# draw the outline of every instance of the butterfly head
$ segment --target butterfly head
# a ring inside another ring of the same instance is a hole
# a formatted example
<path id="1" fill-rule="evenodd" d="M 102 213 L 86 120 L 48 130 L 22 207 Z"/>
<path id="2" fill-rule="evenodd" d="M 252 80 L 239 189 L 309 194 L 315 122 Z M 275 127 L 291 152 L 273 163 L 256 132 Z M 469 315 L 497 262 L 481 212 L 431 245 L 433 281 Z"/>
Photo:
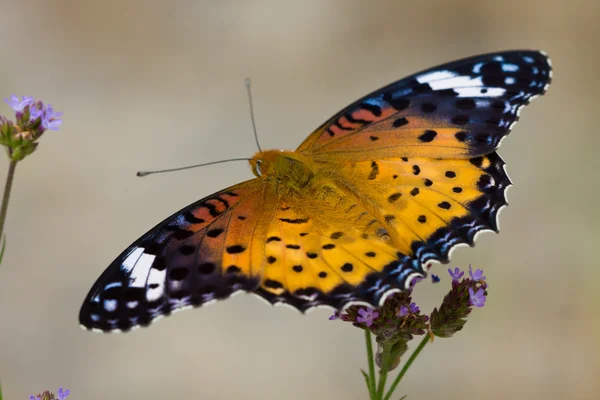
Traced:
<path id="1" fill-rule="evenodd" d="M 288 152 L 284 152 L 283 150 L 268 150 L 266 151 L 261 151 L 256 153 L 249 162 L 252 168 L 254 175 L 258 177 L 266 177 L 271 175 L 275 175 L 277 171 L 280 171 L 285 168 L 286 161 Z"/>
<path id="2" fill-rule="evenodd" d="M 256 153 L 250 161 L 254 175 L 259 178 L 279 180 L 287 182 L 287 187 L 299 189 L 311 184 L 314 179 L 314 172 L 311 167 L 312 163 L 300 154 L 296 152 L 277 150 L 269 150 Z"/>

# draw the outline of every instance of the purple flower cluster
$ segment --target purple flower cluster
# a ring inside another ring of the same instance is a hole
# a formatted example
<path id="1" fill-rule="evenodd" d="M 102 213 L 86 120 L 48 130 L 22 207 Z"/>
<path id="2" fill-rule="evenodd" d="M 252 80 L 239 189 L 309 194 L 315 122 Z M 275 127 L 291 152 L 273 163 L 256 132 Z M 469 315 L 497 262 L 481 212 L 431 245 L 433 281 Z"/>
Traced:
<path id="1" fill-rule="evenodd" d="M 474 307 L 483 308 L 486 302 L 488 285 L 482 270 L 473 268 L 469 264 L 468 275 L 459 268 L 447 269 L 452 281 L 451 290 L 446 294 L 440 307 L 436 308 L 428 315 L 421 314 L 421 310 L 412 299 L 412 287 L 408 290 L 396 293 L 386 298 L 384 304 L 376 308 L 360 306 L 350 306 L 343 312 L 337 311 L 328 318 L 331 320 L 341 320 L 353 323 L 353 325 L 362 329 L 367 329 L 378 337 L 378 343 L 389 342 L 410 341 L 414 335 L 422 335 L 428 332 L 431 336 L 449 337 L 462 329 L 468 316 Z M 434 282 L 440 281 L 439 277 L 435 275 Z"/>
<path id="2" fill-rule="evenodd" d="M 470 281 L 474 283 L 478 283 L 482 285 L 478 287 L 468 287 L 469 299 L 470 305 L 478 307 L 484 307 L 486 299 L 486 294 L 487 282 L 485 282 L 486 277 L 483 275 L 483 271 L 477 268 L 474 273 L 470 264 L 469 266 L 469 271 Z M 453 280 L 453 283 L 459 283 L 461 278 L 464 276 L 464 272 L 457 267 L 454 270 L 448 269 L 448 271 Z"/>
<path id="3" fill-rule="evenodd" d="M 37 396 L 30 396 L 30 400 L 64 400 L 69 396 L 70 392 L 70 390 L 63 390 L 63 388 L 59 388 L 55 398 L 53 393 L 46 391 L 41 394 Z"/>
<path id="4" fill-rule="evenodd" d="M 17 115 L 17 119 L 21 119 L 28 111 L 29 115 L 29 122 L 35 122 L 38 118 L 43 129 L 58 130 L 62 122 L 61 117 L 63 113 L 54 111 L 53 107 L 49 104 L 45 107 L 42 101 L 35 101 L 33 97 L 29 96 L 24 96 L 20 100 L 18 96 L 12 95 L 10 99 L 5 98 L 4 101 L 16 111 Z"/>

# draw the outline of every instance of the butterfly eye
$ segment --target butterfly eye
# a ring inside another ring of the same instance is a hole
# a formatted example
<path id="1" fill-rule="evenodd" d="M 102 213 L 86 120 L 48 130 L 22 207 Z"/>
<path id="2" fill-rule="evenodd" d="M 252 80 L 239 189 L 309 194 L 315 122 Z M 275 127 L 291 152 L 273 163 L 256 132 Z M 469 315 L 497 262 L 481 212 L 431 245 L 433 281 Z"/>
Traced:
<path id="1" fill-rule="evenodd" d="M 262 162 L 261 160 L 257 160 L 254 167 L 254 172 L 257 176 L 261 177 L 262 175 L 261 166 Z"/>

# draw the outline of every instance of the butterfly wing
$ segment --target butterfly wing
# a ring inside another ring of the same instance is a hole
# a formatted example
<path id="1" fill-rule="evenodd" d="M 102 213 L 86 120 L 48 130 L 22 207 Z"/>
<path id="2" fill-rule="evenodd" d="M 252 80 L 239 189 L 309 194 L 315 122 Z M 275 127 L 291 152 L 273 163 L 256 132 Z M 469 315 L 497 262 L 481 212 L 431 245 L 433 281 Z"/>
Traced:
<path id="1" fill-rule="evenodd" d="M 268 221 L 275 208 L 276 199 L 261 180 L 254 179 L 232 187 L 201 200 L 179 211 L 156 226 L 126 249 L 105 271 L 91 289 L 80 311 L 80 322 L 85 328 L 104 331 L 120 330 L 124 331 L 139 325 L 147 325 L 154 319 L 177 310 L 225 298 L 239 290 L 252 291 L 259 285 L 264 261 L 264 239 Z"/>
<path id="2" fill-rule="evenodd" d="M 367 209 L 343 190 L 333 180 L 319 182 L 312 189 L 287 197 L 283 196 L 279 207 L 269 226 L 265 244 L 266 261 L 263 278 L 256 293 L 271 303 L 287 303 L 302 311 L 322 304 L 340 309 L 352 302 L 365 302 L 376 306 L 391 289 L 406 289 L 413 279 L 424 275 L 421 263 L 412 256 L 408 247 L 402 253 L 388 235 L 385 228 Z"/>
<path id="3" fill-rule="evenodd" d="M 545 54 L 537 51 L 511 51 L 477 56 L 456 61 L 423 71 L 382 88 L 362 98 L 339 112 L 321 126 L 302 143 L 297 151 L 311 155 L 317 160 L 330 161 L 335 159 L 346 161 L 395 157 L 472 158 L 488 154 L 498 147 L 502 138 L 507 135 L 518 118 L 519 110 L 533 98 L 544 93 L 551 80 L 551 69 L 549 60 Z"/>
<path id="4" fill-rule="evenodd" d="M 286 302 L 302 310 L 324 303 L 340 308 L 352 301 L 363 301 L 377 306 L 389 290 L 407 288 L 413 279 L 425 275 L 422 265 L 431 260 L 447 262 L 452 247 L 464 243 L 473 245 L 477 233 L 483 230 L 498 231 L 497 214 L 506 203 L 505 190 L 511 183 L 504 170 L 504 162 L 494 151 L 517 119 L 520 109 L 534 97 L 543 94 L 550 82 L 551 69 L 548 58 L 542 53 L 534 51 L 514 51 L 476 56 L 424 71 L 385 87 L 359 100 L 338 113 L 314 132 L 297 150 L 312 160 L 324 187 L 323 192 L 314 194 L 290 208 L 297 215 L 276 218 L 269 229 L 270 243 L 267 247 L 273 267 L 265 269 L 265 276 L 257 292 L 271 302 Z M 296 223 L 300 229 L 290 229 L 289 221 Z M 330 202 L 314 201 L 333 196 Z"/>
<path id="5" fill-rule="evenodd" d="M 496 217 L 500 208 L 506 204 L 505 191 L 510 182 L 504 171 L 504 163 L 495 152 L 485 156 L 471 159 L 409 159 L 401 158 L 336 165 L 336 169 L 325 165 L 316 174 L 320 182 L 303 195 L 284 198 L 268 229 L 265 249 L 266 263 L 262 280 L 256 292 L 272 303 L 287 303 L 303 311 L 319 305 L 328 305 L 340 309 L 352 302 L 364 302 L 377 307 L 390 291 L 407 289 L 417 278 L 425 276 L 423 265 L 432 260 L 447 262 L 451 248 L 462 243 L 473 245 L 476 234 L 484 229 L 497 230 Z"/>

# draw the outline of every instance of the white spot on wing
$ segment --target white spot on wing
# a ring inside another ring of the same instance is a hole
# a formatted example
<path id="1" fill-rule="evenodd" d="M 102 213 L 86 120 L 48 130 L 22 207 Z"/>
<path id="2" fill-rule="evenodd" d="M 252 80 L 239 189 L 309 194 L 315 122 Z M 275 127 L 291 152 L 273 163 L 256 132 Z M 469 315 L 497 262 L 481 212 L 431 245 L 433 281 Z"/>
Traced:
<path id="1" fill-rule="evenodd" d="M 519 66 L 515 64 L 505 63 L 503 64 L 502 65 L 502 70 L 505 72 L 515 72 L 519 70 Z"/>
<path id="2" fill-rule="evenodd" d="M 502 88 L 487 88 L 487 92 L 482 93 L 480 88 L 476 87 L 466 87 L 464 88 L 457 88 L 453 90 L 458 93 L 458 97 L 499 97 L 503 95 L 507 91 Z"/>
<path id="3" fill-rule="evenodd" d="M 457 76 L 457 74 L 453 72 L 445 70 L 441 70 L 443 71 L 436 71 L 425 74 L 418 76 L 417 76 L 416 80 L 420 83 L 426 83 L 437 80 L 451 78 Z"/>
<path id="4" fill-rule="evenodd" d="M 131 309 L 136 308 L 138 306 L 139 302 L 137 301 L 130 301 L 126 303 L 127 307 Z"/>
<path id="5" fill-rule="evenodd" d="M 148 301 L 155 301 L 162 297 L 164 293 L 165 283 L 166 269 L 162 271 L 155 269 L 151 269 L 148 278 L 148 287 L 146 291 L 146 297 Z M 155 287 L 151 287 L 151 285 L 158 285 Z"/>
<path id="6" fill-rule="evenodd" d="M 139 258 L 135 264 L 130 276 L 129 286 L 139 288 L 145 287 L 147 278 L 153 262 L 156 257 L 154 255 L 143 253 Z"/>
<path id="7" fill-rule="evenodd" d="M 108 299 L 104 300 L 104 309 L 108 312 L 114 312 L 117 308 L 117 300 L 111 299 Z"/>
<path id="8" fill-rule="evenodd" d="M 136 249 L 132 251 L 129 255 L 123 262 L 121 266 L 121 269 L 128 273 L 132 270 L 140 256 L 143 254 L 144 248 L 138 247 Z"/>
<path id="9" fill-rule="evenodd" d="M 459 76 L 454 77 L 430 82 L 429 83 L 433 90 L 440 90 L 457 88 L 462 87 L 466 87 L 483 86 L 483 81 L 482 83 L 481 77 Z"/>

